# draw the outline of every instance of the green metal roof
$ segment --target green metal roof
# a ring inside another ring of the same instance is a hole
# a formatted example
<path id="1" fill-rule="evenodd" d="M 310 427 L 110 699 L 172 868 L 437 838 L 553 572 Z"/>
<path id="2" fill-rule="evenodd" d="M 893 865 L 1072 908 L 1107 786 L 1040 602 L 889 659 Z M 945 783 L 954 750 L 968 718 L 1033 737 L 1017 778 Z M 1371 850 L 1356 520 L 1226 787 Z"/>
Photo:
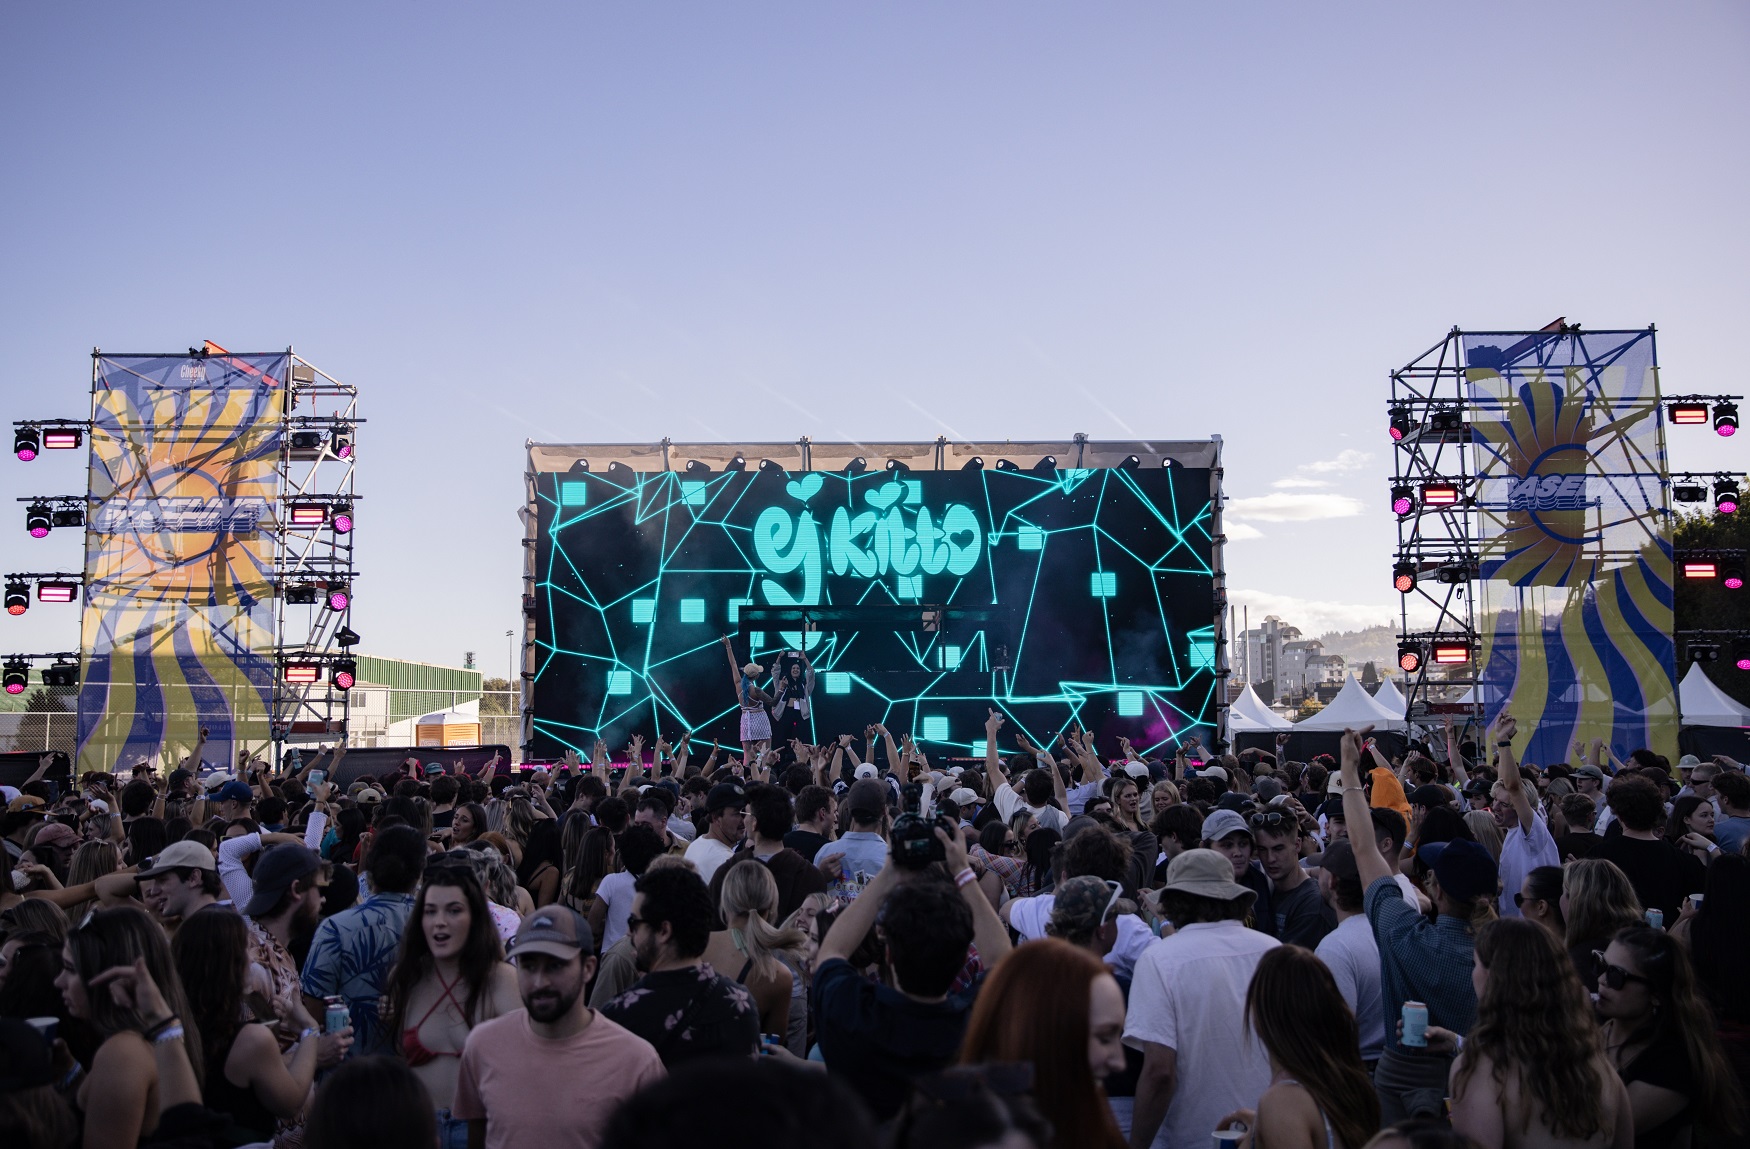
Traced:
<path id="1" fill-rule="evenodd" d="M 452 707 L 482 697 L 482 671 L 361 655 L 356 657 L 358 682 L 391 687 L 389 719 L 396 721 Z"/>

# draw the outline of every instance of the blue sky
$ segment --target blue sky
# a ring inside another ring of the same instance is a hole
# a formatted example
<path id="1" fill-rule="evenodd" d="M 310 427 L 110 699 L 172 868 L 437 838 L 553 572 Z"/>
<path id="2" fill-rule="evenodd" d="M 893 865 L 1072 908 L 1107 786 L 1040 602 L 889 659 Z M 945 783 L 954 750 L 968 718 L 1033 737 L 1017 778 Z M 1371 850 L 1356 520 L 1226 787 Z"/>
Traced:
<path id="1" fill-rule="evenodd" d="M 1742 391 L 1750 175 L 1750 11 L 1740 4 L 1190 5 L 903 4 L 371 5 L 13 4 L 0 9 L 0 390 L 3 419 L 86 413 L 90 350 L 163 351 L 210 339 L 238 351 L 287 346 L 362 390 L 360 580 L 354 622 L 370 652 L 455 664 L 469 648 L 502 674 L 506 629 L 518 622 L 523 442 L 659 439 L 1160 437 L 1223 435 L 1240 536 L 1228 553 L 1235 598 L 1315 629 L 1390 618 L 1385 374 L 1459 326 L 1536 327 L 1561 314 L 1592 327 L 1658 325 L 1666 389 Z M 54 456 L 32 465 L 0 462 L 0 500 L 83 489 L 77 461 Z M 61 650 L 77 641 L 70 607 L 8 620 L 8 649 Z M 20 525 L 0 535 L 5 570 L 77 565 L 74 537 L 32 543 Z M 1673 443 L 1680 467 L 1744 466 L 1743 448 L 1694 431 Z"/>

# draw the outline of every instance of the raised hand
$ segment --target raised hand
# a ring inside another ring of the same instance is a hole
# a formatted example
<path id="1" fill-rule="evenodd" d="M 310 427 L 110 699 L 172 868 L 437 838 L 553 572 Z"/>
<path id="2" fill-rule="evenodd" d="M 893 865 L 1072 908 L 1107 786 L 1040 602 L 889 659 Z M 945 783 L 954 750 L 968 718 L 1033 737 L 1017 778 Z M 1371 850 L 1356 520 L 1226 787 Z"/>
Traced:
<path id="1" fill-rule="evenodd" d="M 1002 714 L 993 708 L 988 710 L 988 714 L 985 724 L 988 739 L 994 740 L 996 733 L 1001 730 L 1007 721 Z"/>

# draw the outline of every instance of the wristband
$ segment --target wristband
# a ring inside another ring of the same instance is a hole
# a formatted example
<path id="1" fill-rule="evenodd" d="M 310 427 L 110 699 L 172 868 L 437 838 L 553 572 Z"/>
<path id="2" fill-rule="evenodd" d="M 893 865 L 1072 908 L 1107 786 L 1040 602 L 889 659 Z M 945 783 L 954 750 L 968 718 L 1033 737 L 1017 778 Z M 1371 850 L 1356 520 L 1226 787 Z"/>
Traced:
<path id="1" fill-rule="evenodd" d="M 307 1027 L 300 1031 L 299 1038 L 300 1043 L 314 1036 L 318 1036 L 320 1032 L 316 1027 Z"/>
<path id="2" fill-rule="evenodd" d="M 179 1022 L 163 1029 L 151 1038 L 151 1043 L 156 1046 L 183 1039 L 185 1035 L 185 1028 Z"/>
<path id="3" fill-rule="evenodd" d="M 169 1015 L 158 1022 L 146 1028 L 143 1032 L 143 1036 L 149 1041 L 155 1041 L 162 1033 L 179 1024 L 179 1018 L 174 1015 Z"/>
<path id="4" fill-rule="evenodd" d="M 1511 740 L 1502 740 L 1496 742 L 1496 748 L 1510 748 L 1512 744 Z"/>
<path id="5" fill-rule="evenodd" d="M 957 888 L 962 888 L 976 881 L 976 875 L 969 865 L 956 875 L 954 880 Z"/>

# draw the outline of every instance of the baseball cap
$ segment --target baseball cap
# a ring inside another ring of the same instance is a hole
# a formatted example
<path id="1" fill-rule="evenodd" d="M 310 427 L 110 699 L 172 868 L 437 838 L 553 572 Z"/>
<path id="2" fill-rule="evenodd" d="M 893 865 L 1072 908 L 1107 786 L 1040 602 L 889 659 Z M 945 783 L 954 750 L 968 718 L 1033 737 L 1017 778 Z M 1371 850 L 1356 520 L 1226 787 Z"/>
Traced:
<path id="1" fill-rule="evenodd" d="M 963 808 L 979 803 L 981 800 L 976 792 L 966 787 L 958 787 L 950 793 L 949 799 Z"/>
<path id="2" fill-rule="evenodd" d="M 247 783 L 236 780 L 231 780 L 223 784 L 212 797 L 215 802 L 234 801 L 246 804 L 252 803 L 255 797 L 254 792 Z"/>
<path id="3" fill-rule="evenodd" d="M 857 780 L 874 779 L 878 776 L 878 770 L 872 763 L 862 763 L 854 770 L 854 776 Z"/>
<path id="4" fill-rule="evenodd" d="M 570 906 L 554 904 L 536 909 L 522 920 L 508 948 L 508 954 L 513 960 L 525 953 L 539 953 L 567 961 L 594 946 L 593 933 L 587 921 Z"/>
<path id="5" fill-rule="evenodd" d="M 1575 771 L 1575 776 L 1586 777 L 1602 782 L 1604 778 L 1604 774 L 1601 768 L 1595 765 L 1588 764 L 1580 767 Z"/>
<path id="6" fill-rule="evenodd" d="M 706 806 L 707 813 L 714 813 L 726 809 L 744 807 L 746 803 L 746 791 L 741 785 L 731 782 L 722 782 L 712 787 L 708 794 Z"/>
<path id="7" fill-rule="evenodd" d="M 1338 840 L 1325 849 L 1320 860 L 1320 868 L 1329 873 L 1336 879 L 1359 879 L 1359 870 L 1352 846 L 1348 840 Z"/>
<path id="8" fill-rule="evenodd" d="M 1123 767 L 1125 773 L 1133 779 L 1146 779 L 1150 777 L 1150 771 L 1148 766 L 1141 762 L 1131 761 Z"/>
<path id="9" fill-rule="evenodd" d="M 271 847 L 260 854 L 253 873 L 254 892 L 244 910 L 245 914 L 254 917 L 271 911 L 294 882 L 317 871 L 320 866 L 320 857 L 302 844 L 285 843 Z"/>
<path id="10" fill-rule="evenodd" d="M 1225 768 L 1217 765 L 1213 765 L 1197 770 L 1198 777 L 1207 777 L 1217 779 L 1225 783 L 1229 780 L 1229 775 Z"/>
<path id="11" fill-rule="evenodd" d="M 51 822 L 43 826 L 32 841 L 32 846 L 42 845 L 70 849 L 76 848 L 79 843 L 79 838 L 72 828 L 61 822 Z"/>
<path id="12" fill-rule="evenodd" d="M 1255 892 L 1233 880 L 1233 867 L 1226 857 L 1213 850 L 1200 848 L 1182 851 L 1168 864 L 1166 890 L 1227 901 L 1255 897 Z"/>
<path id="13" fill-rule="evenodd" d="M 1332 772 L 1329 776 L 1326 789 L 1326 794 L 1336 794 L 1340 795 L 1343 789 L 1343 782 L 1340 773 L 1336 772 Z"/>
<path id="14" fill-rule="evenodd" d="M 424 769 L 424 773 L 428 777 L 444 773 L 444 766 L 439 762 L 433 761 L 425 764 Z"/>
<path id="15" fill-rule="evenodd" d="M 216 872 L 216 861 L 211 851 L 199 843 L 182 839 L 167 846 L 158 854 L 148 860 L 148 866 L 137 874 L 137 878 L 149 878 L 179 868 L 191 868 Z"/>
<path id="16" fill-rule="evenodd" d="M 742 666 L 743 673 L 751 677 L 763 674 L 763 667 L 759 664 L 750 661 L 749 663 Z"/>
<path id="17" fill-rule="evenodd" d="M 1451 804 L 1453 797 L 1452 792 L 1445 787 L 1434 784 L 1425 784 L 1414 789 L 1408 797 L 1408 802 L 1412 805 L 1432 807 Z"/>
<path id="18" fill-rule="evenodd" d="M 1686 754 L 1681 756 L 1677 764 L 1678 770 L 1688 770 L 1696 768 L 1701 764 L 1700 760 L 1696 755 L 1690 754 Z"/>
<path id="19" fill-rule="evenodd" d="M 1201 831 L 1201 838 L 1205 841 L 1219 841 L 1235 832 L 1245 833 L 1249 838 L 1251 834 L 1245 819 L 1236 811 L 1225 809 L 1218 809 L 1211 812 L 1204 820 Z"/>
<path id="20" fill-rule="evenodd" d="M 887 788 L 877 780 L 871 778 L 858 780 L 849 789 L 845 798 L 846 807 L 853 813 L 878 814 L 885 812 L 887 805 Z"/>
<path id="21" fill-rule="evenodd" d="M 38 796 L 26 794 L 22 794 L 7 804 L 7 813 L 26 813 L 46 816 L 47 813 L 44 800 Z"/>
<path id="22" fill-rule="evenodd" d="M 355 801 L 360 804 L 372 804 L 381 802 L 383 798 L 382 791 L 374 787 L 367 786 L 355 795 Z"/>
<path id="23" fill-rule="evenodd" d="M 1084 875 L 1065 880 L 1057 886 L 1050 917 L 1051 924 L 1059 934 L 1084 934 L 1095 930 L 1107 920 L 1107 910 L 1113 903 L 1114 896 L 1121 891 L 1120 885 L 1091 875 Z"/>
<path id="24" fill-rule="evenodd" d="M 1472 840 L 1458 839 L 1453 841 L 1429 843 L 1419 848 L 1416 858 L 1432 869 L 1443 890 L 1455 898 L 1464 899 L 1496 895 L 1498 884 L 1497 865 L 1484 846 Z"/>

